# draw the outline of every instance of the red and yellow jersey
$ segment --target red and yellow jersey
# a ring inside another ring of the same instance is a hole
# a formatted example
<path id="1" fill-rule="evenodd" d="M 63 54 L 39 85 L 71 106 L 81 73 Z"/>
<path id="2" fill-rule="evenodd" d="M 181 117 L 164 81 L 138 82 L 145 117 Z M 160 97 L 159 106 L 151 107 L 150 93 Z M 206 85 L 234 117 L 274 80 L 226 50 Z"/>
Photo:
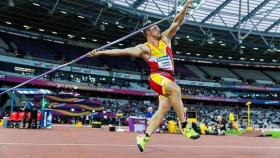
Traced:
<path id="1" fill-rule="evenodd" d="M 168 72 L 172 74 L 174 73 L 174 67 L 173 54 L 171 49 L 163 40 L 159 40 L 159 42 L 158 46 L 155 46 L 151 44 L 147 43 L 144 44 L 146 45 L 150 48 L 151 54 L 150 58 L 147 60 L 146 61 L 149 65 L 151 69 L 152 74 L 153 73 L 161 71 Z"/>

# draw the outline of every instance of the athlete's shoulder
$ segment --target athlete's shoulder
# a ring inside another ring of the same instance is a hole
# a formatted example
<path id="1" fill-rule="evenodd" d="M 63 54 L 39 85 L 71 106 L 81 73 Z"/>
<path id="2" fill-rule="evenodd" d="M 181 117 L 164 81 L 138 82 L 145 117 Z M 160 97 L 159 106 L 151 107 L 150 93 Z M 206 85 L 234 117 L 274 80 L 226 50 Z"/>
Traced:
<path id="1" fill-rule="evenodd" d="M 148 45 L 144 44 L 140 44 L 136 46 L 139 47 L 142 51 L 141 55 L 144 60 L 148 60 L 150 58 L 151 54 L 150 47 Z"/>
<path id="2" fill-rule="evenodd" d="M 150 52 L 150 50 L 149 46 L 145 43 L 146 44 L 140 44 L 135 47 L 137 47 L 144 51 L 145 52 Z"/>

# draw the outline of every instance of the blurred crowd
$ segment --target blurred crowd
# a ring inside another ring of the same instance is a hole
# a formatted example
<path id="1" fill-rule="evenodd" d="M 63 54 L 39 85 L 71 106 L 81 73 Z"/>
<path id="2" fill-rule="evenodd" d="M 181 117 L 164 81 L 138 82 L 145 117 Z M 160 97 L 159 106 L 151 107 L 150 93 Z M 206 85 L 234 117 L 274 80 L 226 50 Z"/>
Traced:
<path id="1" fill-rule="evenodd" d="M 225 106 L 206 105 L 193 105 L 185 104 L 189 112 L 197 112 L 198 123 L 202 123 L 209 127 L 215 125 L 220 118 L 223 121 L 227 122 L 226 128 L 230 128 L 230 124 L 228 124 L 228 118 L 230 113 L 233 113 L 235 117 L 235 121 L 239 126 L 241 128 L 247 128 L 247 109 L 245 108 Z M 149 107 L 152 107 L 155 112 L 157 109 L 157 103 L 149 101 L 141 101 L 110 99 L 103 99 L 103 104 L 105 108 L 108 111 L 115 113 L 124 113 L 124 116 L 127 117 L 131 116 L 144 117 L 147 112 Z M 253 108 L 251 111 L 251 123 L 252 127 L 259 128 L 280 128 L 280 109 L 273 109 Z M 172 109 L 167 115 L 167 120 L 172 120 L 176 119 L 176 114 Z"/>
<path id="2" fill-rule="evenodd" d="M 60 83 L 66 83 L 75 85 L 88 86 L 93 86 L 105 88 L 129 89 L 133 90 L 152 91 L 149 85 L 148 80 L 143 80 L 139 81 L 135 80 L 124 79 L 108 77 L 103 77 L 91 75 L 87 75 L 67 73 L 57 72 L 45 77 L 43 78 L 50 80 Z M 233 98 L 256 99 L 279 100 L 280 95 L 279 92 L 269 92 L 265 91 L 263 92 L 259 92 L 239 90 L 229 89 L 202 87 L 193 87 L 189 86 L 181 85 L 181 90 L 183 95 L 199 96 L 214 97 Z M 17 74 L 22 76 L 33 77 L 35 75 L 28 74 Z M 2 72 L 3 74 L 8 73 L 7 75 L 16 75 L 16 73 L 11 73 L 0 71 L 0 75 Z"/>

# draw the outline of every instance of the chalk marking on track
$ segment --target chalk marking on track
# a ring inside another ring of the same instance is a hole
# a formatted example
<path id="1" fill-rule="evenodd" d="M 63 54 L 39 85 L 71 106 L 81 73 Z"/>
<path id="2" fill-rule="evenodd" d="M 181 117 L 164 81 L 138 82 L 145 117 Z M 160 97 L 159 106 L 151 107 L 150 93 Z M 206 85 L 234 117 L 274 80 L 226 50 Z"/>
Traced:
<path id="1" fill-rule="evenodd" d="M 59 144 L 51 143 L 44 143 L 46 144 L 38 143 L 5 143 L 1 142 L 0 145 L 11 146 L 88 146 L 107 147 L 136 147 L 136 143 L 135 145 L 115 144 L 70 144 L 72 143 L 68 144 L 62 143 L 64 144 L 57 143 Z M 175 145 L 150 145 L 147 147 L 164 148 L 218 148 L 237 149 L 280 149 L 280 147 L 279 146 L 275 147 L 259 146 L 191 146 L 185 145 L 187 146 Z"/>

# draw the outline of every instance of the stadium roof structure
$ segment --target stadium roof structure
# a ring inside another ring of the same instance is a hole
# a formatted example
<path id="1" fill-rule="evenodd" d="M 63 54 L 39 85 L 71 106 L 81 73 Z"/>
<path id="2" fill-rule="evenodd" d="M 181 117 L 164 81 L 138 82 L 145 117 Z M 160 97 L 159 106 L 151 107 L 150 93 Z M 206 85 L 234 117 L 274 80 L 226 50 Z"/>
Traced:
<path id="1" fill-rule="evenodd" d="M 257 33 L 261 32 L 265 33 L 280 34 L 280 0 L 205 0 L 199 9 L 197 9 L 193 15 L 187 19 L 187 20 L 193 23 L 207 24 L 209 28 L 209 26 L 217 28 L 230 29 L 228 28 L 234 29 L 240 26 L 242 30 L 253 30 Z M 179 0 L 113 0 L 112 3 L 118 5 L 135 9 L 142 12 L 154 14 L 162 16 L 167 16 L 173 14 L 175 6 L 179 6 L 175 3 Z M 239 7 L 241 7 L 240 14 L 239 11 Z"/>
<path id="2" fill-rule="evenodd" d="M 77 40 L 89 43 L 94 43 L 102 45 L 106 44 L 140 28 L 144 20 L 148 18 L 152 21 L 156 21 L 174 13 L 178 5 L 182 4 L 182 0 L 78 0 L 8 0 L 0 3 L 0 30 L 9 31 L 17 31 L 22 33 L 29 32 L 39 34 L 43 37 L 54 37 L 54 39 L 60 39 L 66 41 Z M 274 62 L 280 62 L 280 0 L 205 0 L 201 7 L 195 11 L 193 15 L 189 16 L 173 41 L 173 49 L 180 55 L 208 58 L 214 58 L 236 60 L 244 60 Z M 140 34 L 119 44 L 118 47 L 126 47 L 144 42 L 143 36 Z M 160 24 L 163 29 L 168 27 L 171 21 Z"/>

